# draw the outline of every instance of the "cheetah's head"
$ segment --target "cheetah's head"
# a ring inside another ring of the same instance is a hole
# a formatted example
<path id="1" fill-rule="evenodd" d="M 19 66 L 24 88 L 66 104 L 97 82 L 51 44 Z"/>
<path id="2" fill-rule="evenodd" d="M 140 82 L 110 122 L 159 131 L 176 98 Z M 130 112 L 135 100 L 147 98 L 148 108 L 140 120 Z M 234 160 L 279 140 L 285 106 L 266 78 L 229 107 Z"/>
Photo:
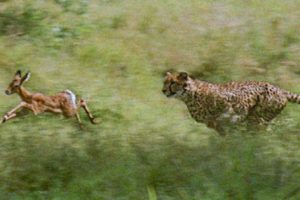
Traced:
<path id="1" fill-rule="evenodd" d="M 179 97 L 185 93 L 187 85 L 187 82 L 189 78 L 188 74 L 186 72 L 182 72 L 174 74 L 167 72 L 165 78 L 163 87 L 162 92 L 168 97 Z"/>

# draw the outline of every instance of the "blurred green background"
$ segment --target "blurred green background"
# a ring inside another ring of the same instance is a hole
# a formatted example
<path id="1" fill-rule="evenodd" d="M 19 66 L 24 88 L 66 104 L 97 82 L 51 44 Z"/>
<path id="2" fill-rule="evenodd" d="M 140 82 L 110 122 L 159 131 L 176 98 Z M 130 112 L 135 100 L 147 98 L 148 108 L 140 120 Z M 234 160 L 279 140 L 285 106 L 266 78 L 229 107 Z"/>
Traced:
<path id="1" fill-rule="evenodd" d="M 85 115 L 81 113 L 85 126 L 83 130 L 79 130 L 74 119 L 66 119 L 49 114 L 36 116 L 30 115 L 0 125 L 0 199 L 114 199 L 118 200 L 133 199 L 193 200 L 254 199 L 272 200 L 283 199 L 300 199 L 300 105 L 289 105 L 270 127 L 269 131 L 257 133 L 255 136 L 237 131 L 221 139 L 215 132 L 192 120 L 183 102 L 172 99 L 168 99 L 161 93 L 163 74 L 169 70 L 183 70 L 191 73 L 200 79 L 220 83 L 232 80 L 259 80 L 268 81 L 291 91 L 300 93 L 300 0 L 268 0 L 264 1 L 250 0 L 207 1 L 193 0 L 42 0 L 1 0 L 0 8 L 0 113 L 4 113 L 19 103 L 17 95 L 5 96 L 4 91 L 16 70 L 32 71 L 31 80 L 25 84 L 29 90 L 52 94 L 68 88 L 87 100 L 93 113 L 101 120 L 101 124 L 92 126 Z"/>

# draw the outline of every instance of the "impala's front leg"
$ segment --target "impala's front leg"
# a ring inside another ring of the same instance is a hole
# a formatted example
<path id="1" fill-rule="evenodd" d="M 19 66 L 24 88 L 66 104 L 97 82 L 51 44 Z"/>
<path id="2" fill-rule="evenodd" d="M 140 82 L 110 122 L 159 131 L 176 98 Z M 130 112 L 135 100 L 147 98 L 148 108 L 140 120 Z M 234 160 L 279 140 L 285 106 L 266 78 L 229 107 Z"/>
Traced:
<path id="1" fill-rule="evenodd" d="M 16 117 L 17 116 L 16 112 L 20 109 L 26 108 L 34 112 L 35 113 L 34 109 L 33 109 L 32 105 L 28 104 L 25 102 L 21 102 L 20 104 L 8 112 L 3 116 L 1 124 L 2 123 L 3 123 L 11 119 Z"/>
<path id="2" fill-rule="evenodd" d="M 17 115 L 18 114 L 14 113 L 10 115 L 5 115 L 2 120 L 2 124 L 3 123 L 11 119 L 16 117 Z"/>

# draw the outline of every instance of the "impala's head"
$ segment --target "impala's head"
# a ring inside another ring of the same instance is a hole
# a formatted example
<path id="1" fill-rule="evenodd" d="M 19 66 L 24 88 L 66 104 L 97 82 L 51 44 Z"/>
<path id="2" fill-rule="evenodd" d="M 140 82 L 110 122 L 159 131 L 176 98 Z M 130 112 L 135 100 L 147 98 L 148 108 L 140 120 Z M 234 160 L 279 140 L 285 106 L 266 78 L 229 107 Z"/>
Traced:
<path id="1" fill-rule="evenodd" d="M 30 72 L 27 72 L 22 78 L 21 70 L 18 70 L 15 74 L 12 81 L 11 82 L 8 87 L 5 91 L 6 96 L 7 95 L 10 95 L 14 93 L 22 86 L 24 82 L 28 81 L 30 77 Z"/>
<path id="2" fill-rule="evenodd" d="M 172 74 L 169 72 L 167 72 L 165 78 L 163 87 L 162 92 L 168 97 L 179 97 L 186 92 L 187 82 L 189 79 L 189 77 L 187 73 L 186 72 L 182 72 L 174 74 Z"/>

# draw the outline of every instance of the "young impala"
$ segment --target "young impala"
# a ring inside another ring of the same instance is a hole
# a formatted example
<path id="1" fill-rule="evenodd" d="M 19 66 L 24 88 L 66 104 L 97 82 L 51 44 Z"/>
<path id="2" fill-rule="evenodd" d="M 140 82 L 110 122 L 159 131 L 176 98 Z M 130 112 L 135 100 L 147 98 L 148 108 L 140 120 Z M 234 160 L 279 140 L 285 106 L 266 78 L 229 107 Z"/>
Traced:
<path id="1" fill-rule="evenodd" d="M 41 93 L 32 93 L 25 89 L 23 85 L 25 82 L 29 80 L 30 76 L 30 72 L 28 72 L 22 77 L 20 69 L 15 74 L 12 81 L 9 85 L 5 92 L 6 95 L 10 95 L 14 93 L 18 94 L 22 100 L 20 104 L 16 106 L 16 107 L 5 114 L 2 120 L 2 124 L 3 123 L 9 120 L 18 116 L 21 110 L 26 109 L 32 111 L 36 115 L 45 112 L 58 113 L 62 114 L 66 117 L 72 117 L 76 116 L 78 122 L 81 126 L 81 122 L 79 114 L 79 109 L 83 108 L 88 116 L 91 123 L 95 124 L 95 119 L 92 115 L 88 108 L 85 100 L 81 99 L 76 103 L 76 96 L 70 90 L 66 90 L 57 94 L 53 96 L 48 96 Z"/>

